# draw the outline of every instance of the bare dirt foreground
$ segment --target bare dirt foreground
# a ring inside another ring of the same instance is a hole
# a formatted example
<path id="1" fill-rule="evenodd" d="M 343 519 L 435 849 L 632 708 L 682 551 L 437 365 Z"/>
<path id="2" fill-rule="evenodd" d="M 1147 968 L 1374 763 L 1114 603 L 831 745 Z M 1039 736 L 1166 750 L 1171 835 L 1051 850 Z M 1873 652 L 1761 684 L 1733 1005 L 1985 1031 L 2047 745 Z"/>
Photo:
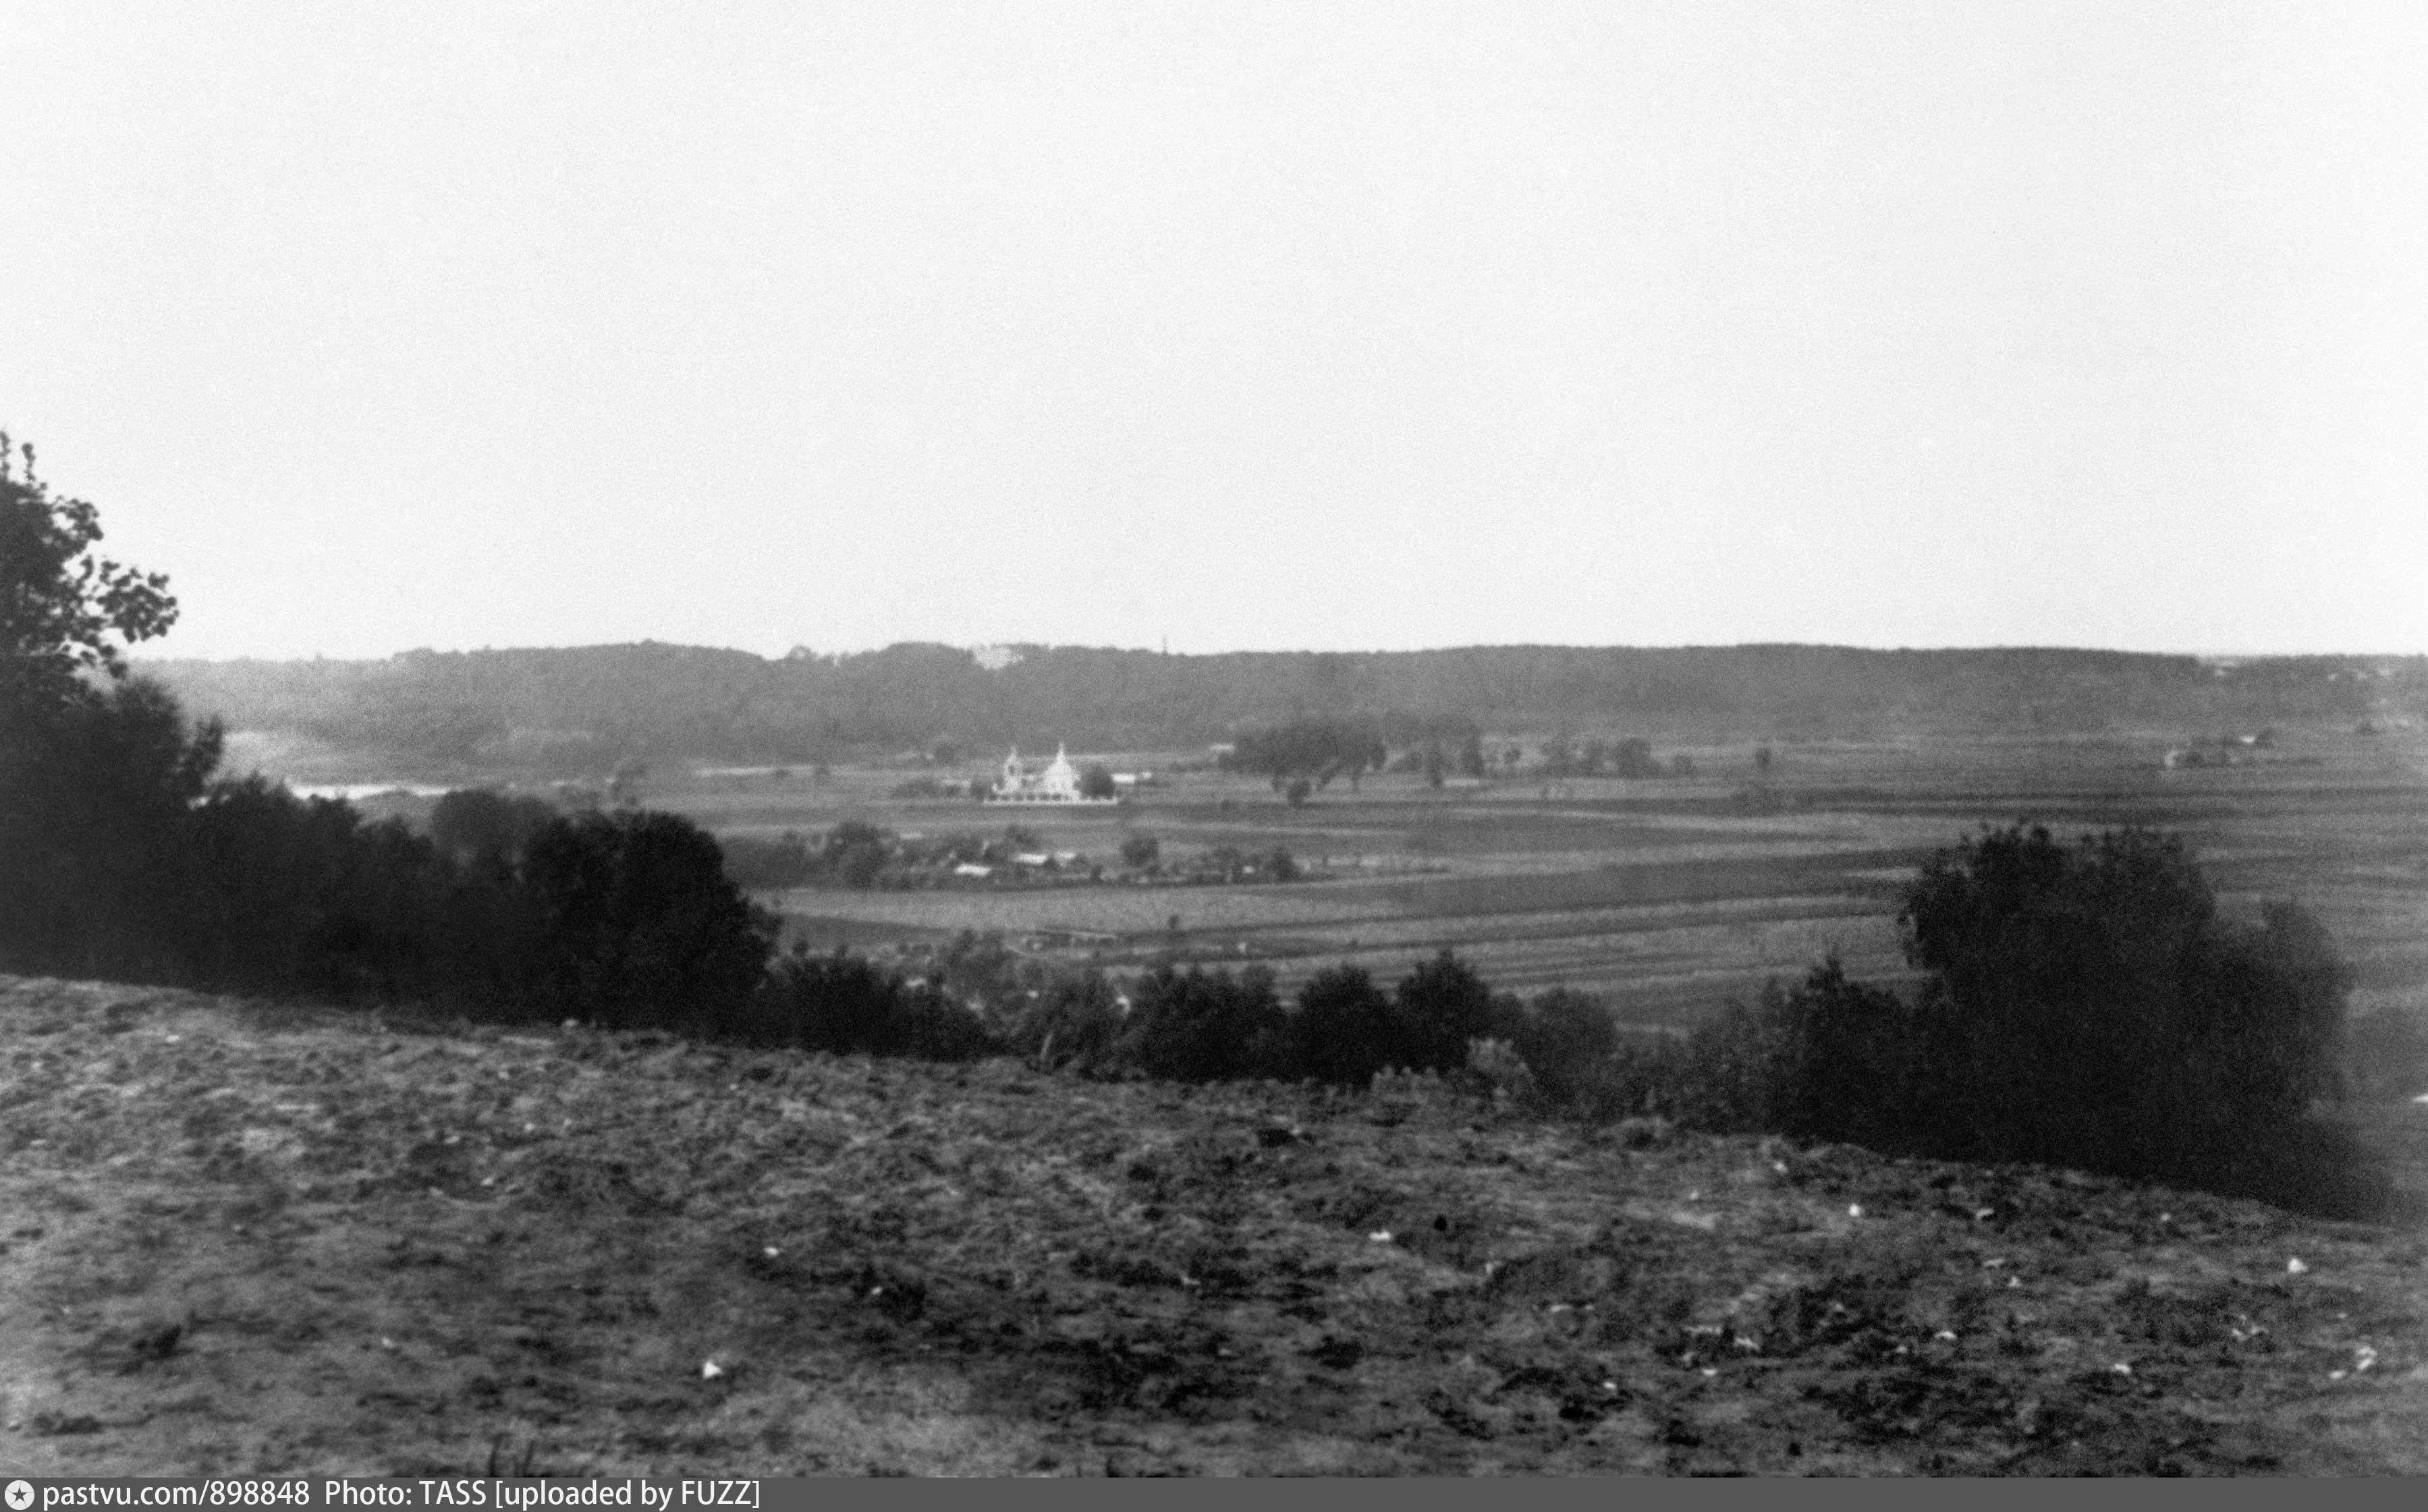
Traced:
<path id="1" fill-rule="evenodd" d="M 1860 1152 L 1544 1126 L 1437 1085 L 1346 1099 L 1298 1089 L 1088 1084 L 997 1063 L 971 1069 L 739 1052 L 632 1035 L 435 1032 L 146 989 L 0 978 L 0 1463 L 21 1472 L 684 1473 L 689 1472 L 2279 1472 L 2428 1471 L 2428 1245 L 2412 1233 L 2298 1219 L 2263 1207 L 2042 1172 L 1887 1160 Z"/>

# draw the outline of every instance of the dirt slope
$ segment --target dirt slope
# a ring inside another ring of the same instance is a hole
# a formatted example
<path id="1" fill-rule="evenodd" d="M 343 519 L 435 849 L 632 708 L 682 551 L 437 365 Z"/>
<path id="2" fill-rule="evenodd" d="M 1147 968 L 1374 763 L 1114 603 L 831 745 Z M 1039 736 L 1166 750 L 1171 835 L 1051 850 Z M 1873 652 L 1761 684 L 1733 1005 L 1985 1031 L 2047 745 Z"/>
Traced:
<path id="1" fill-rule="evenodd" d="M 752 1054 L 582 1032 L 438 1034 L 155 990 L 0 979 L 0 1466 L 16 1471 L 613 1472 L 2428 1471 L 2428 1246 L 2412 1234 L 2298 1219 L 2260 1207 L 2030 1170 L 1969 1168 L 1697 1138 L 1630 1150 L 1617 1137 L 1534 1125 L 1439 1087 L 1344 1099 L 1294 1089 L 1095 1085 L 1022 1071 Z"/>

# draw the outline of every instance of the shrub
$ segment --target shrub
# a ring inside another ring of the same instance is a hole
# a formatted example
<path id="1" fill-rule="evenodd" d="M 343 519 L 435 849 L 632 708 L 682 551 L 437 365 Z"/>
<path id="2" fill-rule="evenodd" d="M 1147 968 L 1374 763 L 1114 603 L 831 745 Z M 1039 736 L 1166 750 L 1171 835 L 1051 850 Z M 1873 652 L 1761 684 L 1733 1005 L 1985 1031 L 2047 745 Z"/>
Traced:
<path id="1" fill-rule="evenodd" d="M 215 724 L 190 730 L 174 699 L 156 683 L 135 678 L 100 690 L 69 681 L 56 687 L 14 658 L 0 659 L 0 970 L 72 976 L 114 976 L 141 980 L 176 980 L 178 942 L 164 935 L 184 880 L 175 844 L 191 806 L 206 793 L 221 743 Z"/>
<path id="2" fill-rule="evenodd" d="M 714 839 L 682 817 L 644 810 L 555 820 L 530 840 L 521 878 L 521 893 L 533 914 L 533 938 L 523 962 L 531 1005 L 547 1016 L 578 1016 L 614 1028 L 728 1023 L 743 1011 L 763 974 L 774 935 L 774 919 L 751 905 L 724 873 L 722 853 Z"/>
<path id="3" fill-rule="evenodd" d="M 182 886 L 176 906 L 153 915 L 151 936 L 173 951 L 175 978 L 215 990 L 310 995 L 339 1000 L 487 999 L 497 987 L 492 951 L 512 948 L 520 933 L 502 920 L 513 905 L 496 882 L 459 877 L 432 844 L 393 820 L 365 826 L 349 804 L 323 799 L 304 800 L 257 778 L 216 784 L 177 828 L 170 860 Z"/>
<path id="4" fill-rule="evenodd" d="M 1159 857 L 1159 843 L 1154 836 L 1143 834 L 1133 834 L 1123 839 L 1120 849 L 1123 864 L 1134 870 L 1146 870 L 1156 866 Z"/>
<path id="5" fill-rule="evenodd" d="M 1469 1040 L 1490 1037 L 1494 1027 L 1494 1003 L 1489 988 L 1472 969 L 1445 948 L 1433 961 L 1421 963 L 1397 986 L 1395 1000 L 1404 1055 L 1391 1063 L 1418 1070 L 1450 1071 L 1465 1064 Z"/>
<path id="6" fill-rule="evenodd" d="M 558 815 L 555 807 L 540 799 L 527 797 L 507 797 L 489 790 L 454 790 L 438 797 L 428 820 L 430 837 L 440 852 L 461 864 L 517 863 L 532 836 Z"/>
<path id="7" fill-rule="evenodd" d="M 860 821 L 845 821 L 828 832 L 818 854 L 816 870 L 821 879 L 834 884 L 858 888 L 869 887 L 888 863 L 892 848 L 885 832 Z"/>
<path id="8" fill-rule="evenodd" d="M 1124 1026 L 1124 1014 L 1116 992 L 1099 972 L 1061 975 L 1042 987 L 1019 1017 L 1009 1037 L 1010 1047 L 1045 1069 L 1069 1068 L 1085 1074 L 1107 1072 L 1116 1067 L 1115 1048 Z"/>
<path id="9" fill-rule="evenodd" d="M 1252 967 L 1236 978 L 1227 972 L 1192 968 L 1184 973 L 1166 963 L 1132 986 L 1133 1008 L 1115 1050 L 1122 1061 L 1157 1078 L 1194 1082 L 1290 1076 L 1288 1026 L 1267 970 Z"/>
<path id="10" fill-rule="evenodd" d="M 840 950 L 828 957 L 798 947 L 769 968 L 764 985 L 729 1031 L 752 1043 L 812 1050 L 961 1061 L 991 1055 L 999 1047 L 976 1016 L 931 984 L 910 986 L 873 962 Z"/>
<path id="11" fill-rule="evenodd" d="M 1300 988 L 1296 1011 L 1290 1019 L 1291 1060 L 1299 1075 L 1337 1085 L 1365 1086 L 1379 1070 L 1411 1064 L 1404 1027 L 1394 1005 L 1362 968 L 1344 964 L 1320 972 Z"/>
<path id="12" fill-rule="evenodd" d="M 990 1022 L 1004 1023 L 1020 1011 L 1017 1001 L 1024 983 L 1021 957 L 1005 943 L 1000 931 L 979 932 L 964 929 L 934 957 L 930 976 L 942 988 Z"/>
<path id="13" fill-rule="evenodd" d="M 1504 1010 L 1498 1014 L 1501 1031 L 1531 1072 L 1539 1089 L 1557 1101 L 1567 1102 L 1577 1095 L 1596 1068 L 1608 1060 L 1617 1044 L 1617 1030 L 1604 1003 L 1595 996 L 1564 989 L 1556 989 L 1540 994 L 1515 1014 Z"/>
<path id="14" fill-rule="evenodd" d="M 1908 959 L 1933 973 L 1914 1001 L 1847 980 L 1836 960 L 1700 1027 L 1682 1043 L 1623 1050 L 1583 1089 L 1601 1117 L 1659 1113 L 1708 1130 L 1779 1132 L 1956 1159 L 2042 1161 L 2190 1184 L 2340 1212 L 2371 1211 L 2389 1190 L 2349 1138 L 2306 1119 L 2313 1100 L 2333 1092 L 2346 971 L 2320 925 L 2293 904 L 2272 905 L 2256 925 L 2226 922 L 2179 841 L 2135 829 L 2088 838 L 2071 849 L 2019 825 L 1941 852 L 1908 889 L 1902 917 Z"/>
<path id="15" fill-rule="evenodd" d="M 1635 1069 L 1645 1094 L 1628 1112 L 1658 1113 L 1694 1126 L 1721 1132 L 1771 1132 L 1896 1148 L 1911 1143 L 1923 1054 L 1912 1010 L 1894 993 L 1849 981 L 1833 956 L 1791 988 L 1770 982 L 1756 1006 L 1736 1006 L 1698 1027 L 1681 1044 L 1662 1044 L 1638 1056 Z"/>
<path id="16" fill-rule="evenodd" d="M 2331 1091 L 2347 972 L 2316 920 L 2290 903 L 2272 906 L 2256 927 L 2219 920 L 2211 894 L 2178 839 L 2134 829 L 2100 834 L 2068 849 L 2038 828 L 1986 832 L 1933 858 L 1908 891 L 1902 916 L 1908 960 L 1935 973 L 1920 1002 L 1921 1075 L 1930 1093 L 1909 1116 L 1923 1142 L 1958 1156 L 2043 1160 L 2190 1179 L 2236 1161 L 2235 1150 L 2279 1141 L 2317 1097 Z"/>

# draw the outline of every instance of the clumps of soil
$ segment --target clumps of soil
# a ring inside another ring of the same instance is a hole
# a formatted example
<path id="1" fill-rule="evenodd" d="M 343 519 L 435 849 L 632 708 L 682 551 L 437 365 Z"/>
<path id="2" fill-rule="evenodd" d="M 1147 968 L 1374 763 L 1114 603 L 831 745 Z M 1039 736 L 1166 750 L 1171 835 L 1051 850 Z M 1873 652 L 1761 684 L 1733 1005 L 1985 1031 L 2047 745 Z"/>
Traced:
<path id="1" fill-rule="evenodd" d="M 691 1046 L 663 1036 L 440 1030 L 130 989 L 0 980 L 0 1450 L 30 1472 L 610 1473 L 2271 1472 L 2424 1470 L 2423 1244 L 2410 1234 L 2035 1168 L 1968 1167 L 1635 1126 L 1595 1131 L 1533 1123 L 1454 1083 L 1402 1077 L 1372 1098 L 1296 1087 L 1097 1084 L 994 1062 L 955 1067 Z"/>

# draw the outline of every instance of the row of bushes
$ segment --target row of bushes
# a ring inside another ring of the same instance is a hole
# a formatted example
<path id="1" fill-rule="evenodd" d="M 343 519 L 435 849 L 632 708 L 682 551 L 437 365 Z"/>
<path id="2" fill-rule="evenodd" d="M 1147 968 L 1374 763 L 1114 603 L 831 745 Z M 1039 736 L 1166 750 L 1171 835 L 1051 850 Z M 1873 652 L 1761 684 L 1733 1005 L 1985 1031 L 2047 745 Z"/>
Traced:
<path id="1" fill-rule="evenodd" d="M 574 1017 L 626 1027 L 656 1026 L 747 1000 L 758 989 L 776 927 L 728 881 L 715 840 L 677 816 L 632 811 L 563 817 L 538 802 L 454 794 L 440 805 L 428 836 L 393 820 L 369 824 L 344 802 L 303 798 L 259 779 L 218 779 L 219 731 L 189 729 L 171 698 L 136 679 L 56 698 L 42 715 L 0 724 L 0 833 L 9 863 L 0 868 L 0 970 L 151 982 L 355 1003 L 424 1003 L 495 1020 Z"/>

